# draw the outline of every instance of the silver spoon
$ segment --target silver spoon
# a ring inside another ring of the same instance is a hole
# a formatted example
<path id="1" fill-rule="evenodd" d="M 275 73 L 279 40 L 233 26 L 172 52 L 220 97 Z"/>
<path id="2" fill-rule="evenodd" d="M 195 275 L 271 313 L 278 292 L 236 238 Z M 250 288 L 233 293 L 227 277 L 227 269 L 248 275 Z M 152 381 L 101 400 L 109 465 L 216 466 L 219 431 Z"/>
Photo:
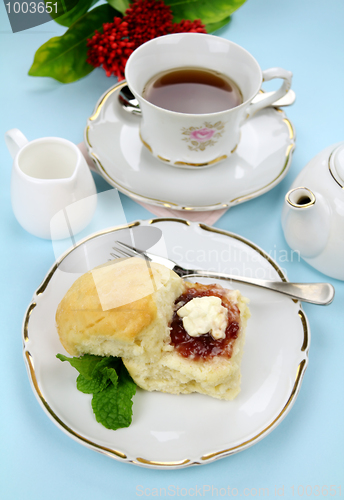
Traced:
<path id="1" fill-rule="evenodd" d="M 120 90 L 118 98 L 124 110 L 128 112 L 128 113 L 140 115 L 142 113 L 137 100 L 130 90 L 128 86 L 124 85 Z"/>
<path id="2" fill-rule="evenodd" d="M 120 89 L 118 98 L 124 110 L 132 114 L 141 115 L 141 110 L 138 101 L 133 94 L 127 85 L 125 85 Z M 288 106 L 294 103 L 296 97 L 294 90 L 289 90 L 286 95 L 281 98 L 271 105 L 275 107 Z M 262 92 L 255 97 L 252 102 L 255 103 L 272 94 L 274 92 Z"/>

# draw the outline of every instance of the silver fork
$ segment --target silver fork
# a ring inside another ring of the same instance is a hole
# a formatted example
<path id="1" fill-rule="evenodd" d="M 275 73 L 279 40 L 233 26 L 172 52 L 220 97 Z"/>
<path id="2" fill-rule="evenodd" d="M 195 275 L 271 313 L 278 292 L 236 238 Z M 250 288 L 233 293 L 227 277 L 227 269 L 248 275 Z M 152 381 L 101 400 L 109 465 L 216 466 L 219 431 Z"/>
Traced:
<path id="1" fill-rule="evenodd" d="M 187 269 L 181 266 L 169 259 L 143 251 L 119 241 L 115 241 L 116 247 L 113 247 L 114 252 L 109 253 L 113 258 L 126 257 L 131 257 L 138 256 L 143 257 L 149 262 L 159 263 L 172 270 L 181 277 L 185 278 L 198 277 L 207 277 L 217 279 L 222 279 L 237 283 L 242 283 L 268 289 L 288 296 L 291 298 L 318 305 L 328 305 L 333 301 L 335 292 L 334 287 L 328 283 L 295 283 L 279 281 L 270 281 L 252 278 L 241 277 L 223 273 L 194 269 Z"/>

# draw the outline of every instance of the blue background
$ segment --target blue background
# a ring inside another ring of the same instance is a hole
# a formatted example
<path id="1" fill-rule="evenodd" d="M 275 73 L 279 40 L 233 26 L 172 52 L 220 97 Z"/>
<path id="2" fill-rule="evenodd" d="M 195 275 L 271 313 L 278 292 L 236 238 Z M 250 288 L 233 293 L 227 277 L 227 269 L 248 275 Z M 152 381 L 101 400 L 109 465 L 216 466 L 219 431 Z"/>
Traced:
<path id="1" fill-rule="evenodd" d="M 291 412 L 270 435 L 250 449 L 211 464 L 174 471 L 150 470 L 118 462 L 88 449 L 66 436 L 48 419 L 38 404 L 30 386 L 22 356 L 22 319 L 33 294 L 54 261 L 53 244 L 30 235 L 19 226 L 12 212 L 10 198 L 11 157 L 1 139 L 1 247 L 1 335 L 2 355 L 0 380 L 1 398 L 0 429 L 0 497 L 5 500 L 86 499 L 135 499 L 145 490 L 153 496 L 155 488 L 172 488 L 176 496 L 216 497 L 225 488 L 243 497 L 253 487 L 250 496 L 263 496 L 262 488 L 269 489 L 269 498 L 306 496 L 306 485 L 309 497 L 317 496 L 316 485 L 323 486 L 335 485 L 336 499 L 340 496 L 339 488 L 343 480 L 343 419 L 344 283 L 324 276 L 303 262 L 278 262 L 287 271 L 289 280 L 298 281 L 330 281 L 336 288 L 335 302 L 326 308 L 305 304 L 304 308 L 310 323 L 312 335 L 309 364 L 299 396 Z M 280 217 L 284 196 L 297 174 L 313 156 L 329 145 L 344 140 L 343 98 L 344 82 L 344 3 L 340 0 L 288 0 L 249 0 L 233 15 L 231 23 L 217 34 L 241 45 L 253 54 L 263 69 L 279 65 L 294 72 L 293 87 L 297 96 L 296 103 L 285 111 L 296 129 L 297 145 L 291 167 L 285 179 L 270 192 L 256 199 L 230 209 L 215 225 L 248 238 L 278 259 L 283 250 L 288 250 L 281 228 Z M 1 90 L 1 138 L 8 128 L 19 128 L 30 140 L 45 136 L 60 136 L 77 143 L 82 142 L 85 123 L 101 94 L 114 83 L 100 68 L 79 82 L 63 85 L 48 78 L 35 78 L 27 76 L 35 51 L 48 39 L 62 34 L 65 29 L 52 22 L 17 34 L 12 34 L 3 3 L 0 3 L 0 40 L 2 65 Z M 152 214 L 125 196 L 121 197 L 127 221 L 152 218 Z M 98 192 L 110 187 L 95 174 Z M 208 494 L 203 491 L 203 485 L 211 485 Z"/>

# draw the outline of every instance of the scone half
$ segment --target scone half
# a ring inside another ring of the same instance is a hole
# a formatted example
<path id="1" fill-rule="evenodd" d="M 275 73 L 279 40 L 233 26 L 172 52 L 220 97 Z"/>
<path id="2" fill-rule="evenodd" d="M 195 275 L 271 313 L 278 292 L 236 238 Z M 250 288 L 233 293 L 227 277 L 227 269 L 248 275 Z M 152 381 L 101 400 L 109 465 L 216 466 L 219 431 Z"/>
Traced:
<path id="1" fill-rule="evenodd" d="M 250 315 L 246 299 L 237 290 L 233 291 L 227 290 L 218 285 L 207 285 L 185 282 L 183 294 L 176 299 L 174 311 L 170 325 L 170 344 L 165 344 L 160 358 L 152 363 L 133 356 L 122 359 L 135 382 L 142 388 L 149 391 L 155 390 L 175 394 L 186 394 L 197 392 L 221 399 L 232 400 L 240 391 L 241 374 L 240 368 L 244 345 L 247 320 Z M 193 298 L 212 296 L 221 297 L 222 305 L 228 309 L 228 318 L 225 338 L 219 340 L 213 339 L 209 333 L 195 338 L 189 336 L 183 327 L 182 320 L 177 316 L 178 309 Z"/>
<path id="2" fill-rule="evenodd" d="M 147 264 L 141 257 L 122 260 L 118 259 L 86 273 L 76 280 L 59 304 L 56 314 L 56 325 L 61 343 L 68 353 L 74 356 L 86 354 L 132 358 L 140 358 L 142 362 L 159 360 L 164 345 L 169 342 L 169 323 L 172 316 L 175 299 L 183 292 L 183 281 L 178 275 L 164 266 L 154 263 Z"/>

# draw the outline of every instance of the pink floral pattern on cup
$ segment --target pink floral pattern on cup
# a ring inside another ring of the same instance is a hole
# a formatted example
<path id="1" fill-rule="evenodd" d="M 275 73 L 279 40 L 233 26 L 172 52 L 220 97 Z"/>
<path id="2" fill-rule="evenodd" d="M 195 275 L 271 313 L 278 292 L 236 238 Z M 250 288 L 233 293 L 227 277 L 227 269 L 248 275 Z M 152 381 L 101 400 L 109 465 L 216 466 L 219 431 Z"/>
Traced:
<path id="1" fill-rule="evenodd" d="M 193 139 L 201 143 L 202 142 L 206 141 L 211 139 L 215 133 L 215 131 L 216 130 L 205 127 L 201 129 L 193 130 L 190 134 L 190 139 Z"/>
<path id="2" fill-rule="evenodd" d="M 182 139 L 189 143 L 188 148 L 193 151 L 203 151 L 209 146 L 213 146 L 222 135 L 225 127 L 223 122 L 219 121 L 213 124 L 206 122 L 200 127 L 194 127 L 192 126 L 188 128 L 183 127 L 182 134 L 186 136 Z"/>

